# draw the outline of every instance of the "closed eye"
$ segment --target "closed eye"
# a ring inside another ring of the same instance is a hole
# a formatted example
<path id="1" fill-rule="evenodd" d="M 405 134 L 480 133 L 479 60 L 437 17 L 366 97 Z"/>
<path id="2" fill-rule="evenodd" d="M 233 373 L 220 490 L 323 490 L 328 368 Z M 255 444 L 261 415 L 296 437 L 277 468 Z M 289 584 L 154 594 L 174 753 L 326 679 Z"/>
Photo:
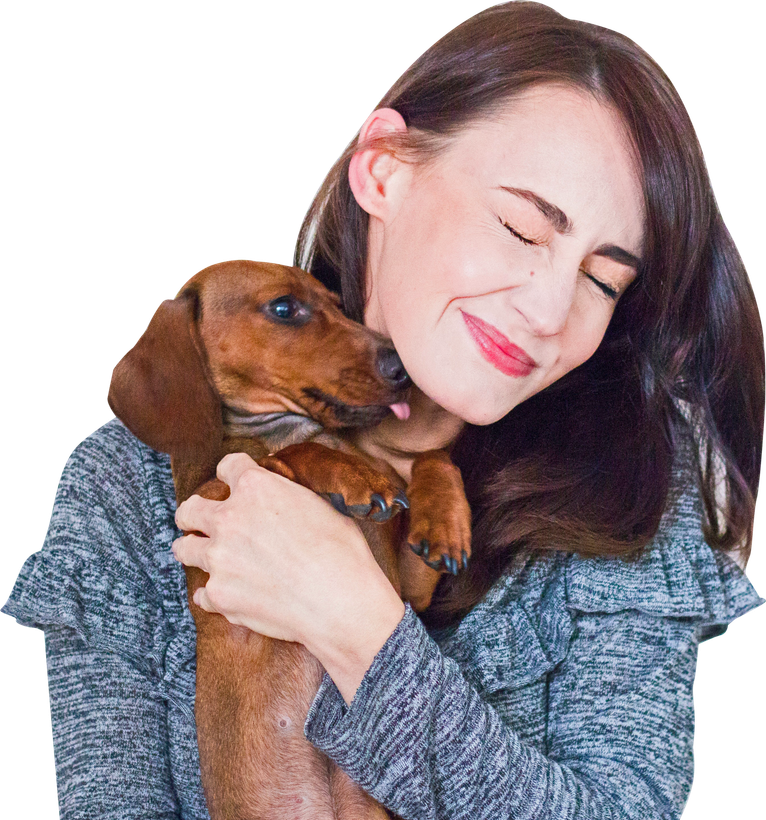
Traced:
<path id="1" fill-rule="evenodd" d="M 604 294 L 613 300 L 616 300 L 619 295 L 619 291 L 613 288 L 604 282 L 596 278 L 586 271 L 582 271 L 588 279 L 590 279 Z"/>
<path id="2" fill-rule="evenodd" d="M 506 229 L 516 238 L 523 243 L 529 245 L 538 245 L 538 243 L 531 239 L 523 235 L 516 230 L 507 223 L 500 221 Z"/>
<path id="3" fill-rule="evenodd" d="M 616 301 L 621 292 L 598 279 L 583 269 L 582 273 L 598 287 L 604 295 L 615 301 Z M 525 236 L 504 221 L 500 220 L 502 225 L 508 230 L 510 234 L 524 244 L 538 247 L 539 243 Z"/>

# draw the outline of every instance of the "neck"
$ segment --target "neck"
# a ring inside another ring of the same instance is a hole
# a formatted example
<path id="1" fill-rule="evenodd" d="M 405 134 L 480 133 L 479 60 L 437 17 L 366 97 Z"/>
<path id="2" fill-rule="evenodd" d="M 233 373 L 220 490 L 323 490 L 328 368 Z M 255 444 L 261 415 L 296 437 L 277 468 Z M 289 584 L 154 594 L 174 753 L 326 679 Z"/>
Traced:
<path id="1" fill-rule="evenodd" d="M 321 424 L 307 416 L 287 411 L 250 414 L 224 405 L 223 411 L 224 429 L 226 436 L 232 438 L 260 438 L 272 453 L 294 443 L 299 443 L 309 440 L 322 430 Z"/>

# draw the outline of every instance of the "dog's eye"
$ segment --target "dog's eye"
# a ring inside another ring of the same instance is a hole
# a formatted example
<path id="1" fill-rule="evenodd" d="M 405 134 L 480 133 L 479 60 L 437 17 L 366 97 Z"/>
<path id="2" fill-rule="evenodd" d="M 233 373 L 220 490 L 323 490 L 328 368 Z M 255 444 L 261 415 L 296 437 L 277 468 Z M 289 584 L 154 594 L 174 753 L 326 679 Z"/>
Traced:
<path id="1" fill-rule="evenodd" d="M 263 311 L 268 318 L 279 323 L 294 326 L 299 326 L 304 324 L 311 318 L 311 313 L 308 307 L 299 301 L 292 295 L 284 295 L 270 301 L 263 307 Z"/>

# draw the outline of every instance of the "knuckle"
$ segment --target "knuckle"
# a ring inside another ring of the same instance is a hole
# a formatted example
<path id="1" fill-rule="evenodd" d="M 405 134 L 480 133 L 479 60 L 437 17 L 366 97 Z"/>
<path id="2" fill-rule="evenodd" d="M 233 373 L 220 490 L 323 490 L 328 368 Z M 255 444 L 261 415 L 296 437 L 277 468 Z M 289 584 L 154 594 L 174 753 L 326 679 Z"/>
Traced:
<path id="1" fill-rule="evenodd" d="M 258 488 L 261 484 L 262 473 L 261 470 L 255 469 L 248 469 L 241 475 L 239 482 L 242 487 L 247 490 L 253 490 Z"/>
<path id="2" fill-rule="evenodd" d="M 237 510 L 230 505 L 226 504 L 222 504 L 214 511 L 215 529 L 217 533 L 230 531 L 235 528 L 239 518 Z"/>
<path id="3" fill-rule="evenodd" d="M 206 559 L 207 571 L 216 585 L 218 583 L 217 579 L 223 569 L 221 551 L 214 545 L 208 544 L 206 551 Z"/>
<path id="4" fill-rule="evenodd" d="M 188 515 L 188 514 L 192 514 L 199 509 L 199 505 L 202 500 L 201 495 L 193 494 L 184 501 L 178 509 L 181 510 Z"/>
<path id="5" fill-rule="evenodd" d="M 188 528 L 189 521 L 193 519 L 199 507 L 198 502 L 201 500 L 199 496 L 192 495 L 181 504 L 176 510 L 175 519 L 178 526 L 184 529 Z"/>

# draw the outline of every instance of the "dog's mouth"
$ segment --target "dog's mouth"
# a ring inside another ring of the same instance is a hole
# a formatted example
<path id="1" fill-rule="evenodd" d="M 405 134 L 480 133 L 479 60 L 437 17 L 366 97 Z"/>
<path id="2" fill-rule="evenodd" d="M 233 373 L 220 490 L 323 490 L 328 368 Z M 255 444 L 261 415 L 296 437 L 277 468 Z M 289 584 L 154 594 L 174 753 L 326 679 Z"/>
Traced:
<path id="1" fill-rule="evenodd" d="M 348 427 L 358 427 L 375 426 L 392 412 L 401 420 L 408 418 L 410 413 L 409 403 L 402 401 L 385 405 L 364 405 L 360 406 L 350 405 L 327 393 L 318 388 L 304 388 L 302 392 L 306 398 L 319 406 L 311 409 L 310 414 L 327 426 Z"/>
<path id="2" fill-rule="evenodd" d="M 411 412 L 409 403 L 405 402 L 400 402 L 389 405 L 390 410 L 394 413 L 399 420 L 405 420 L 409 418 Z"/>

